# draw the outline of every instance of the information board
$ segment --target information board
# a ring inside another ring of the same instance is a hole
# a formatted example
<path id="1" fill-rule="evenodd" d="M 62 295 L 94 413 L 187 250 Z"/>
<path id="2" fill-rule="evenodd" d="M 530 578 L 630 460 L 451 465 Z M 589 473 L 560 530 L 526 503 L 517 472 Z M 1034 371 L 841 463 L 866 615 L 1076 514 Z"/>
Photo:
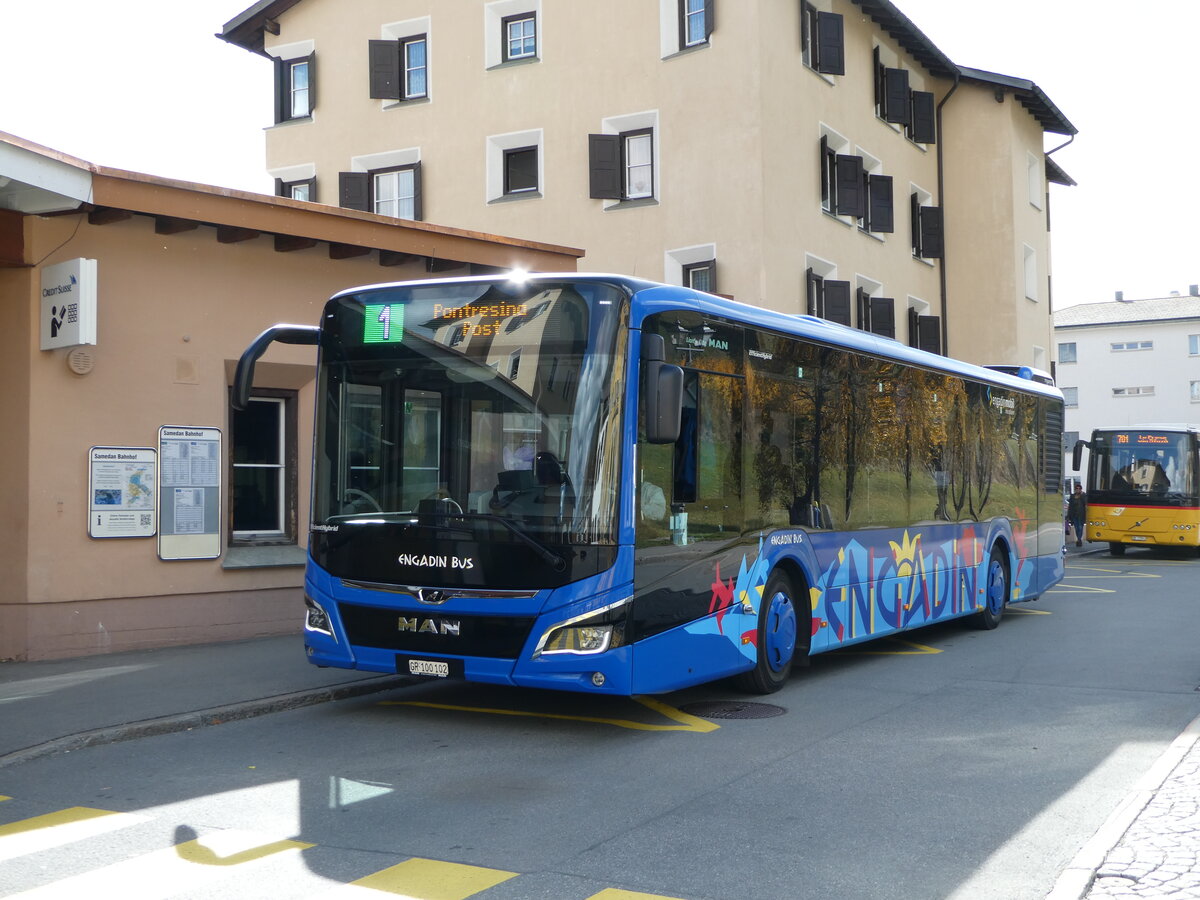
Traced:
<path id="1" fill-rule="evenodd" d="M 153 537 L 156 531 L 156 493 L 157 453 L 151 448 L 96 446 L 89 449 L 88 503 L 89 507 L 88 534 L 93 538 Z"/>
<path id="2" fill-rule="evenodd" d="M 159 528 L 158 555 L 162 560 L 213 559 L 221 554 L 221 430 L 213 427 L 181 426 L 162 426 L 159 430 Z"/>

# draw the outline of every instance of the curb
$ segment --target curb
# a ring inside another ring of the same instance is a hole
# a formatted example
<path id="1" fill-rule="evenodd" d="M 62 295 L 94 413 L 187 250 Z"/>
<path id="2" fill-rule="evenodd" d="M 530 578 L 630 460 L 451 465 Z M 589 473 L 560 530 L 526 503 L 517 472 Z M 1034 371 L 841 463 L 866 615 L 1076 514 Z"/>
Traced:
<path id="1" fill-rule="evenodd" d="M 141 738 L 173 733 L 344 699 L 376 693 L 410 684 L 410 679 L 391 676 L 377 678 L 279 695 L 184 713 L 168 715 L 114 726 L 108 726 L 50 740 L 30 747 L 0 755 L 0 769 L 58 753 Z"/>
<path id="2" fill-rule="evenodd" d="M 1126 832 L 1154 797 L 1156 793 L 1200 738 L 1200 716 L 1191 721 L 1125 797 L 1092 838 L 1087 841 L 1060 875 L 1054 887 L 1044 900 L 1082 900 L 1089 891 L 1109 852 L 1116 847 Z"/>

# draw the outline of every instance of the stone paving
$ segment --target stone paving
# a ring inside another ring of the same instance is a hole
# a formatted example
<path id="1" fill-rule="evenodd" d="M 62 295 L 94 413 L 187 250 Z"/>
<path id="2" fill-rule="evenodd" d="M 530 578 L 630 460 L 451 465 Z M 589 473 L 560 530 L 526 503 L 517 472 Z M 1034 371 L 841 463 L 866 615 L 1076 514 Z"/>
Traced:
<path id="1" fill-rule="evenodd" d="M 1200 898 L 1200 744 L 1193 739 L 1191 746 L 1158 788 L 1148 794 L 1148 800 L 1115 845 L 1105 855 L 1086 894 L 1086 900 L 1133 900 L 1137 898 Z"/>

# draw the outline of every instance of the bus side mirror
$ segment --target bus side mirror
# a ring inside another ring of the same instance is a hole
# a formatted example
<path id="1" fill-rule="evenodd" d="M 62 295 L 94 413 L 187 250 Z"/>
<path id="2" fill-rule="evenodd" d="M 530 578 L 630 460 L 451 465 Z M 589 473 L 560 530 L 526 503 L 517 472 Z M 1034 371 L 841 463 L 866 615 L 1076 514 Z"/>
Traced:
<path id="1" fill-rule="evenodd" d="M 292 325 L 280 324 L 271 327 L 262 332 L 242 354 L 236 367 L 233 385 L 231 403 L 235 410 L 245 410 L 248 404 L 253 380 L 255 364 L 271 343 L 278 341 L 282 343 L 318 345 L 320 330 L 317 326 Z"/>
<path id="2" fill-rule="evenodd" d="M 680 433 L 683 396 L 683 368 L 665 362 L 665 344 L 663 336 L 643 333 L 641 354 L 643 373 L 642 391 L 645 414 L 645 432 L 648 443 L 669 444 L 678 440 Z"/>
<path id="3" fill-rule="evenodd" d="M 1081 440 L 1077 440 L 1073 448 L 1072 461 L 1072 465 L 1073 471 L 1079 471 L 1081 466 L 1083 449 L 1088 446 L 1088 442 Z"/>

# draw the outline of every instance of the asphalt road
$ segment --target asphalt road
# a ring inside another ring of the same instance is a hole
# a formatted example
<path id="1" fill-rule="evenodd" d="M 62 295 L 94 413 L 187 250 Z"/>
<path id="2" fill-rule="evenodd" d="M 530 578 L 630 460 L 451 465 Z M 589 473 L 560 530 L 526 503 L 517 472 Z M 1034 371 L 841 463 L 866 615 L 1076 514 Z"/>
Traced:
<path id="1" fill-rule="evenodd" d="M 1200 711 L 1195 578 L 1200 560 L 1132 552 L 1121 560 L 1102 555 L 1071 558 L 1066 581 L 1037 603 L 1011 609 L 997 631 L 980 632 L 952 623 L 814 659 L 777 695 L 750 699 L 721 683 L 651 699 L 612 700 L 440 683 L 36 760 L 0 771 L 0 852 L 0 895 L 161 897 L 307 897 L 375 887 L 426 899 L 477 896 L 484 900 L 670 897 L 698 900 L 769 898 L 1039 898 L 1166 746 Z M 737 716 L 776 712 L 764 718 L 709 718 L 706 702 Z"/>

